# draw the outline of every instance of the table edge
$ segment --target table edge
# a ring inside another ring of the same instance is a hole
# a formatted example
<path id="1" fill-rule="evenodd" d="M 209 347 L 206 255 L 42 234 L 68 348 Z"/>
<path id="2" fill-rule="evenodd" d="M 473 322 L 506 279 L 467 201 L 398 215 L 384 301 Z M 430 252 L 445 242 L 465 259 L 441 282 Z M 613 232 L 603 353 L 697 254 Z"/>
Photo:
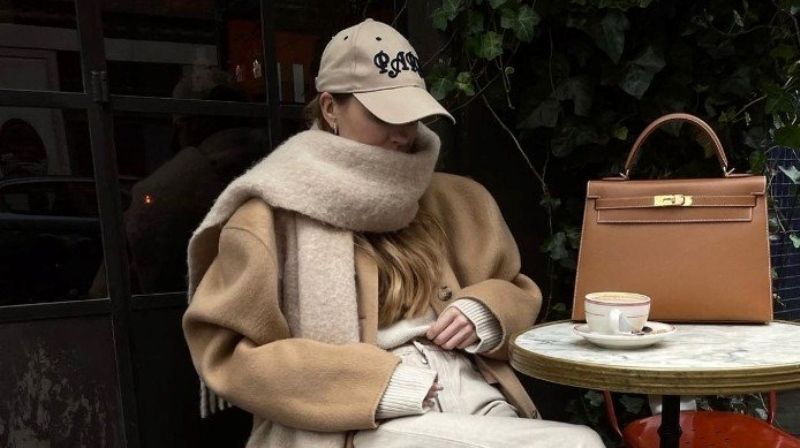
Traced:
<path id="1" fill-rule="evenodd" d="M 708 369 L 695 371 L 644 369 L 633 369 L 600 364 L 587 364 L 555 358 L 530 352 L 517 345 L 517 340 L 520 335 L 536 328 L 558 324 L 575 322 L 570 320 L 560 320 L 537 325 L 514 334 L 509 342 L 509 361 L 512 367 L 519 372 L 528 376 L 564 385 L 599 390 L 609 390 L 617 392 L 671 395 L 683 394 L 687 395 L 728 394 L 785 390 L 800 388 L 800 364 L 788 364 L 776 366 L 720 370 Z M 800 326 L 797 322 L 774 320 L 776 322 Z"/>

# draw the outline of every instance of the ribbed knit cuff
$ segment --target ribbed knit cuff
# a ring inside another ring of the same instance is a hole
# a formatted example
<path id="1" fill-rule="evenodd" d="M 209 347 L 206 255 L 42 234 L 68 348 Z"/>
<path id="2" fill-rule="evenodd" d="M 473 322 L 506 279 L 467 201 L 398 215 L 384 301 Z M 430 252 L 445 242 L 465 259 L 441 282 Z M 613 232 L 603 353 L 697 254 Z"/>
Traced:
<path id="1" fill-rule="evenodd" d="M 450 305 L 458 309 L 475 325 L 476 331 L 479 341 L 465 348 L 465 351 L 475 354 L 489 351 L 497 347 L 502 341 L 502 329 L 498 320 L 486 306 L 476 300 L 465 298 L 457 300 Z"/>
<path id="2" fill-rule="evenodd" d="M 376 419 L 385 419 L 411 415 L 417 415 L 425 413 L 424 401 L 433 384 L 437 377 L 437 372 L 400 363 L 396 368 L 377 408 Z"/>

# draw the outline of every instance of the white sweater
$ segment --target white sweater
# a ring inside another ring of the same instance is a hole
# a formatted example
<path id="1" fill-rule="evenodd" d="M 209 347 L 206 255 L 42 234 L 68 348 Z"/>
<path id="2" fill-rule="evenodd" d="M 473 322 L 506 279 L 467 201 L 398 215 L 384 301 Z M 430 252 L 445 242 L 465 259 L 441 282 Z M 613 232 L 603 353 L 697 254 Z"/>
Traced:
<path id="1" fill-rule="evenodd" d="M 425 412 L 423 402 L 437 376 L 437 372 L 400 363 L 397 367 L 378 406 L 376 418 L 382 419 L 421 414 Z M 502 332 L 498 321 L 495 316 L 478 301 L 465 298 L 454 302 L 448 307 L 456 307 L 474 324 L 479 341 L 463 349 L 469 353 L 474 354 L 488 351 L 497 346 L 502 341 Z M 417 337 L 423 337 L 437 318 L 432 308 L 425 315 L 412 319 L 401 320 L 378 331 L 377 342 L 382 349 L 391 350 L 408 343 Z"/>

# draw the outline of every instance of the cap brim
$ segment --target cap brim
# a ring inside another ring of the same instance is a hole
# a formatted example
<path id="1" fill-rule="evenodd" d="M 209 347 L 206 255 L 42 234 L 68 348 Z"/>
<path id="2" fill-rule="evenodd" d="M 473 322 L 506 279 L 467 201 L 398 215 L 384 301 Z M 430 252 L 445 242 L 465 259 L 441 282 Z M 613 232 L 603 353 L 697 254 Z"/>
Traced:
<path id="1" fill-rule="evenodd" d="M 354 92 L 353 95 L 372 113 L 378 118 L 388 123 L 397 124 L 409 123 L 427 117 L 435 115 L 442 115 L 448 117 L 455 125 L 455 120 L 439 102 L 423 88 L 412 86 L 364 92 Z"/>

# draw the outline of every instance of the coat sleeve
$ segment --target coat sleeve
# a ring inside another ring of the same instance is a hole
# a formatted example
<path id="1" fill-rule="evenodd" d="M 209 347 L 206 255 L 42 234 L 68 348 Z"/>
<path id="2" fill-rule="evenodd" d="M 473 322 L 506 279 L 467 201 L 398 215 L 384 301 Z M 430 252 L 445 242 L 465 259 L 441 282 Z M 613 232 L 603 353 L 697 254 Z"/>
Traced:
<path id="1" fill-rule="evenodd" d="M 299 429 L 328 432 L 376 428 L 375 416 L 378 404 L 399 360 L 396 356 L 373 345 L 361 343 L 335 345 L 302 338 L 292 338 L 285 317 L 280 310 L 280 286 L 274 242 L 256 235 L 248 229 L 226 226 L 220 234 L 218 254 L 203 277 L 183 318 L 183 329 L 195 368 L 210 388 L 223 398 L 246 411 L 268 420 Z"/>
<path id="2" fill-rule="evenodd" d="M 518 248 L 497 204 L 489 192 L 477 182 L 466 180 L 458 189 L 464 197 L 460 206 L 452 206 L 452 214 L 460 216 L 449 230 L 449 239 L 451 263 L 463 288 L 452 299 L 471 298 L 481 303 L 498 319 L 502 332 L 501 343 L 480 355 L 499 360 L 508 360 L 508 347 L 511 336 L 532 326 L 540 310 L 542 298 L 540 289 L 530 278 L 520 272 L 521 264 Z"/>

